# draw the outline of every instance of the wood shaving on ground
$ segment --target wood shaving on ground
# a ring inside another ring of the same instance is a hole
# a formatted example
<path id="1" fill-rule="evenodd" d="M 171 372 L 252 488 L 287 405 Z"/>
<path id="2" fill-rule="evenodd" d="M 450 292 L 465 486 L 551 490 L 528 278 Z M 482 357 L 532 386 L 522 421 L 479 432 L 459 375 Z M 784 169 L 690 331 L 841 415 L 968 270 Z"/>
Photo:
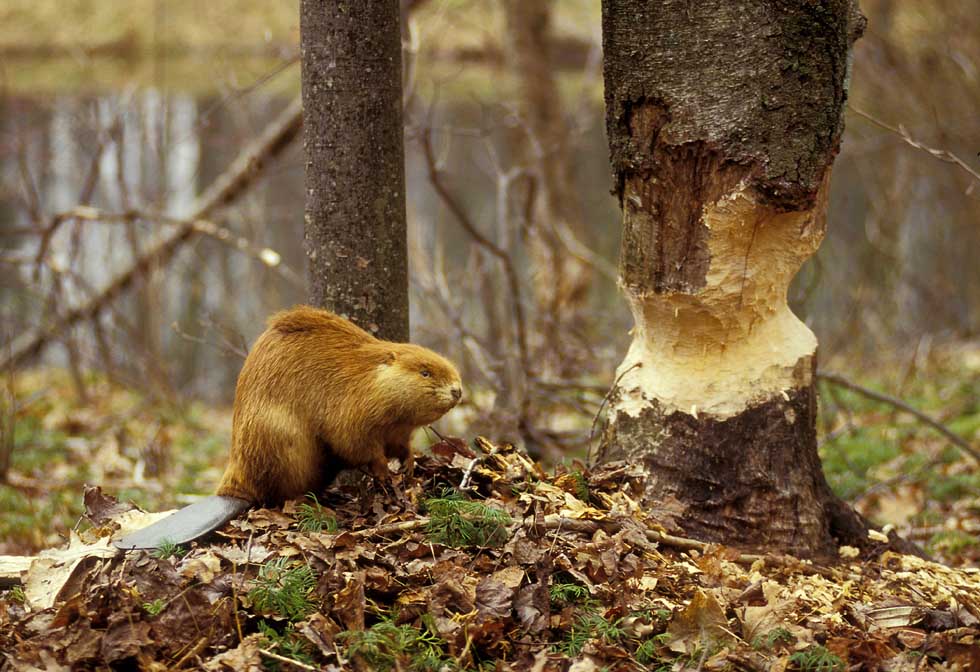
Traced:
<path id="1" fill-rule="evenodd" d="M 107 544 L 134 515 L 95 488 L 85 496 L 93 524 L 73 537 L 69 546 L 18 568 L 22 584 L 0 593 L 0 670 L 140 668 L 145 669 L 258 670 L 262 669 L 551 671 L 714 670 L 980 670 L 980 573 L 890 552 L 867 557 L 845 549 L 837 565 L 823 566 L 782 556 L 748 556 L 734 549 L 683 540 L 639 504 L 641 472 L 625 464 L 569 467 L 549 476 L 513 447 L 478 438 L 471 449 L 457 439 L 444 440 L 418 459 L 411 479 L 396 473 L 389 488 L 366 487 L 363 475 L 341 480 L 319 497 L 287 503 L 282 509 L 256 509 L 230 523 L 205 543 L 153 552 L 113 552 Z"/>

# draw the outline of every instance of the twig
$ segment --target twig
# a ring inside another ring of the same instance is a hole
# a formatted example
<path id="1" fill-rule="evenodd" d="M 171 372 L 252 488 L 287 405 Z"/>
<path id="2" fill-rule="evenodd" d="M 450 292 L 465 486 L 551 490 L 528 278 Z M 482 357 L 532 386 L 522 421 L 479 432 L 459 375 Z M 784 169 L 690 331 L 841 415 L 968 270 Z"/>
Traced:
<path id="1" fill-rule="evenodd" d="M 600 529 L 607 533 L 612 534 L 622 529 L 620 522 L 612 517 L 601 521 L 569 518 L 553 514 L 545 517 L 545 529 L 560 529 L 592 535 Z M 762 561 L 769 565 L 792 567 L 809 574 L 819 574 L 823 576 L 833 576 L 830 570 L 814 565 L 800 563 L 799 559 L 792 556 L 788 556 L 741 553 L 733 560 L 738 563 L 750 565 Z M 677 536 L 647 528 L 642 530 L 647 539 L 653 542 L 681 550 L 694 550 L 704 553 L 710 551 L 714 544 Z"/>
<path id="2" fill-rule="evenodd" d="M 182 330 L 178 322 L 174 321 L 171 325 L 171 329 L 179 336 L 183 339 L 193 343 L 213 347 L 224 353 L 236 355 L 243 360 L 247 357 L 247 350 L 235 346 L 231 344 L 226 340 L 220 343 L 216 343 L 204 338 L 192 335 Z"/>
<path id="3" fill-rule="evenodd" d="M 838 374 L 830 372 L 818 372 L 817 377 L 823 381 L 840 386 L 858 393 L 866 397 L 892 406 L 913 416 L 942 434 L 958 447 L 980 462 L 980 451 L 974 448 L 964 439 L 952 431 L 945 425 L 900 399 L 870 389 L 857 384 Z"/>
<path id="4" fill-rule="evenodd" d="M 310 670 L 314 671 L 319 669 L 315 667 L 288 657 L 283 656 L 263 648 L 259 648 L 258 651 L 263 655 L 280 662 L 290 664 L 305 670 Z"/>
<path id="5" fill-rule="evenodd" d="M 594 416 L 589 435 L 587 455 L 587 462 L 591 464 L 592 452 L 592 442 L 594 438 L 595 430 L 598 419 L 602 412 L 612 393 L 616 388 L 621 379 L 629 372 L 634 369 L 642 367 L 642 362 L 636 362 L 617 376 L 612 385 L 606 393 L 601 402 L 599 408 Z"/>
<path id="6" fill-rule="evenodd" d="M 859 116 L 864 118 L 879 127 L 900 136 L 907 144 L 926 153 L 943 162 L 954 164 L 964 171 L 974 179 L 980 182 L 980 173 L 970 167 L 959 157 L 947 150 L 931 148 L 912 138 L 903 126 L 894 127 L 861 110 L 849 105 L 849 109 Z"/>
<path id="7" fill-rule="evenodd" d="M 249 240 L 207 219 L 186 219 L 170 217 L 165 215 L 135 210 L 128 210 L 124 212 L 108 212 L 88 206 L 81 206 L 56 214 L 52 219 L 52 223 L 40 234 L 46 238 L 62 222 L 71 220 L 110 223 L 130 223 L 140 220 L 154 220 L 168 225 L 193 227 L 194 231 L 235 249 L 260 262 L 296 287 L 305 288 L 305 281 L 294 270 L 283 264 L 281 254 L 269 248 L 257 246 Z"/>
<path id="8" fill-rule="evenodd" d="M 460 490 L 464 490 L 468 488 L 471 477 L 476 465 L 484 458 L 477 456 L 471 460 L 465 471 L 459 487 Z M 485 457 L 489 457 L 495 454 L 498 450 L 498 446 L 494 445 L 490 452 Z"/>
<path id="9" fill-rule="evenodd" d="M 405 521 L 377 526 L 372 528 L 364 529 L 351 532 L 353 536 L 360 537 L 383 536 L 396 532 L 414 531 L 423 528 L 428 525 L 429 521 L 428 517 L 421 517 L 414 520 Z"/>
<path id="10" fill-rule="evenodd" d="M 187 650 L 185 654 L 175 663 L 173 669 L 180 669 L 189 659 L 198 654 L 208 645 L 208 637 L 203 636 L 198 639 L 194 646 Z"/>
<path id="11" fill-rule="evenodd" d="M 98 294 L 79 306 L 73 308 L 52 323 L 20 336 L 13 342 L 10 354 L 0 359 L 0 370 L 15 366 L 38 353 L 52 340 L 76 323 L 96 317 L 109 303 L 129 289 L 149 268 L 159 268 L 169 261 L 180 247 L 198 233 L 192 223 L 185 223 L 150 247 L 127 269 L 114 277 Z M 263 131 L 260 137 L 243 150 L 226 171 L 216 179 L 198 199 L 191 211 L 189 222 L 206 219 L 213 213 L 238 198 L 261 174 L 271 159 L 279 155 L 298 134 L 302 123 L 302 103 L 298 98 Z"/>

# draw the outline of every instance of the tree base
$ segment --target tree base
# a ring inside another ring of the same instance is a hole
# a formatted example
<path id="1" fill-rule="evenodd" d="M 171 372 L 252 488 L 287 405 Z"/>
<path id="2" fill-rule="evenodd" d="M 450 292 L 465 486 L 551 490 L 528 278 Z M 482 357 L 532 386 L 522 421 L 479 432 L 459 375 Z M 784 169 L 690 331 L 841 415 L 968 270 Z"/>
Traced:
<path id="1" fill-rule="evenodd" d="M 834 559 L 841 544 L 866 549 L 877 544 L 868 538 L 869 523 L 832 492 L 825 479 L 815 445 L 816 393 L 812 385 L 790 391 L 724 420 L 678 412 L 664 413 L 656 400 L 636 415 L 616 410 L 615 391 L 610 421 L 604 432 L 599 460 L 626 459 L 645 466 L 648 474 L 643 497 L 664 508 L 687 536 L 759 552 L 776 550 L 807 558 Z"/>

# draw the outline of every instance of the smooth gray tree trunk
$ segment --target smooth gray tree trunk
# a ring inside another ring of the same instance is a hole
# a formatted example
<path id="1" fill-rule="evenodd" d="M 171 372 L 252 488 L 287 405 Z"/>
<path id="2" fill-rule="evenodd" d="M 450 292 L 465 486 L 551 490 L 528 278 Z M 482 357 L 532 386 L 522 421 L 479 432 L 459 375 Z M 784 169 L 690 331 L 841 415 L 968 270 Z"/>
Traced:
<path id="1" fill-rule="evenodd" d="M 823 236 L 830 169 L 840 143 L 852 45 L 865 25 L 855 0 L 698 0 L 602 0 L 606 120 L 615 188 L 623 213 L 624 228 L 620 267 L 621 282 L 635 318 L 632 346 L 618 373 L 599 457 L 604 460 L 627 459 L 646 467 L 645 498 L 684 532 L 701 539 L 757 549 L 785 551 L 808 556 L 833 556 L 840 541 L 863 546 L 867 540 L 863 521 L 832 494 L 824 478 L 816 448 L 816 337 L 786 306 L 786 289 L 804 260 L 816 250 Z"/>
<path id="2" fill-rule="evenodd" d="M 302 0 L 300 11 L 306 189 L 305 243 L 309 262 L 310 302 L 344 315 L 379 338 L 407 342 L 409 330 L 401 62 L 400 13 L 399 0 Z"/>

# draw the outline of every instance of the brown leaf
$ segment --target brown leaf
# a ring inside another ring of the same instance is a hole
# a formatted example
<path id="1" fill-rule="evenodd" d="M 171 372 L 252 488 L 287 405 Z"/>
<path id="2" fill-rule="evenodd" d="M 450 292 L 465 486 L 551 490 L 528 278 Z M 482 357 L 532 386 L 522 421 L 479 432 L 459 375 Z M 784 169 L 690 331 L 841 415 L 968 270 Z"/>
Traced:
<path id="1" fill-rule="evenodd" d="M 227 671 L 242 672 L 264 672 L 264 668 L 259 650 L 262 636 L 258 634 L 253 634 L 244 638 L 238 646 L 212 658 L 205 664 L 204 669 L 210 672 L 223 672 Z"/>
<path id="2" fill-rule="evenodd" d="M 365 615 L 364 572 L 356 572 L 349 577 L 346 586 L 336 594 L 332 612 L 347 630 L 365 630 Z"/>
<path id="3" fill-rule="evenodd" d="M 501 618 L 509 616 L 512 608 L 514 589 L 505 585 L 493 578 L 487 577 L 478 584 L 476 590 L 476 607 L 481 616 Z"/>
<path id="4" fill-rule="evenodd" d="M 185 562 L 181 563 L 180 569 L 180 573 L 184 578 L 198 581 L 203 584 L 208 584 L 212 582 L 217 574 L 220 572 L 221 560 L 216 554 L 209 550 L 205 554 L 189 558 Z"/>
<path id="5" fill-rule="evenodd" d="M 429 609 L 436 614 L 467 614 L 474 610 L 476 602 L 476 587 L 477 581 L 475 577 L 467 576 L 460 576 L 458 572 L 455 576 L 446 576 L 435 585 L 430 592 Z"/>
<path id="6" fill-rule="evenodd" d="M 693 653 L 695 649 L 704 646 L 705 641 L 714 643 L 730 639 L 727 619 L 723 608 L 711 593 L 698 590 L 689 604 L 673 618 L 667 629 L 672 638 L 666 643 L 669 649 L 678 653 Z"/>
<path id="7" fill-rule="evenodd" d="M 520 623 L 526 631 L 532 634 L 540 633 L 549 626 L 550 614 L 550 598 L 547 586 L 541 583 L 535 583 L 520 588 L 513 603 L 514 609 Z"/>
<path id="8" fill-rule="evenodd" d="M 95 526 L 102 526 L 120 514 L 130 511 L 136 508 L 132 503 L 120 503 L 115 497 L 104 494 L 100 486 L 86 486 L 84 490 L 83 499 L 86 511 L 85 515 Z"/>
<path id="9" fill-rule="evenodd" d="M 334 639 L 337 633 L 341 632 L 341 627 L 334 621 L 319 613 L 315 613 L 298 626 L 299 632 L 325 655 L 331 656 L 335 654 Z"/>
<path id="10" fill-rule="evenodd" d="M 101 642 L 100 653 L 102 660 L 109 663 L 131 657 L 135 657 L 143 647 L 153 643 L 150 634 L 150 623 L 138 620 L 134 620 L 132 615 L 117 612 L 111 615 L 109 625 L 105 632 Z"/>
<path id="11" fill-rule="evenodd" d="M 448 461 L 452 460 L 455 455 L 459 454 L 471 460 L 475 458 L 476 454 L 473 450 L 469 448 L 464 440 L 456 437 L 446 437 L 446 438 L 431 445 L 429 448 L 433 455 L 444 458 Z"/>
<path id="12" fill-rule="evenodd" d="M 882 662 L 897 655 L 898 651 L 893 648 L 884 640 L 876 637 L 866 635 L 859 638 L 835 637 L 828 639 L 825 646 L 830 652 L 839 657 L 849 665 L 861 665 L 863 669 L 874 669 L 879 668 Z"/>

